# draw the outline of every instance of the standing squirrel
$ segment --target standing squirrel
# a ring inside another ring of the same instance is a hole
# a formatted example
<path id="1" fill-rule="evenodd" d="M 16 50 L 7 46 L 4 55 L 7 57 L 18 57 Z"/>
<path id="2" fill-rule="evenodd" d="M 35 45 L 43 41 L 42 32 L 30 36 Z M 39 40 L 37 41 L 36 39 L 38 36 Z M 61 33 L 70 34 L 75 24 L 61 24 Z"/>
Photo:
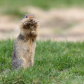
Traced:
<path id="1" fill-rule="evenodd" d="M 25 14 L 24 17 L 20 23 L 19 28 L 20 26 L 20 33 L 15 42 L 13 47 L 12 60 L 12 67 L 13 69 L 22 68 L 20 67 L 26 68 L 32 66 L 33 66 L 34 61 L 34 57 L 36 45 L 36 38 L 38 34 L 37 29 L 38 25 L 38 21 L 37 20 L 34 16 L 35 15 L 29 14 Z"/>

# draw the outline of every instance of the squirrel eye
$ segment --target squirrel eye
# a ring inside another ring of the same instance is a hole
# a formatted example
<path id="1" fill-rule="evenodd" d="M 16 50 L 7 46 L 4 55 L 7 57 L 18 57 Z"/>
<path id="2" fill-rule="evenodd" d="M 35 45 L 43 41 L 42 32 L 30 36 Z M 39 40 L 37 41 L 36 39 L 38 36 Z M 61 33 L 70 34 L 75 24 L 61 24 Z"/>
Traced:
<path id="1" fill-rule="evenodd" d="M 28 18 L 26 15 L 25 18 Z"/>

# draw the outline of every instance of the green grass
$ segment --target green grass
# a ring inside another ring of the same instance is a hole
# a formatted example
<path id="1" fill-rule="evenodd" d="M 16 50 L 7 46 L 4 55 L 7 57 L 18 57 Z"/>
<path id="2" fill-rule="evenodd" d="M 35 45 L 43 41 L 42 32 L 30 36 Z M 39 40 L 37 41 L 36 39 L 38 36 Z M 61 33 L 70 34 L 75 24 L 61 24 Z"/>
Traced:
<path id="1" fill-rule="evenodd" d="M 4 14 L 8 14 L 15 15 L 19 17 L 20 17 L 26 13 L 26 10 L 24 14 L 22 11 L 20 11 L 21 8 L 29 6 L 33 6 L 38 7 L 42 9 L 47 10 L 51 8 L 57 8 L 70 7 L 75 6 L 79 7 L 83 7 L 84 9 L 84 0 L 0 0 L 0 13 Z"/>
<path id="2" fill-rule="evenodd" d="M 26 69 L 12 70 L 11 69 L 11 56 L 13 48 L 14 41 L 8 40 L 4 41 L 0 41 L 0 84 L 83 84 L 84 82 L 84 42 L 75 42 L 77 43 L 71 42 L 59 42 L 43 41 L 39 41 L 38 40 L 35 54 L 34 65 L 35 66 Z"/>
<path id="3" fill-rule="evenodd" d="M 65 6 L 73 6 L 74 5 L 79 6 L 83 5 L 82 6 L 84 5 L 84 0 L 46 0 L 44 4 L 44 0 L 24 0 L 26 1 L 20 0 L 0 0 L 0 6 L 8 7 L 11 8 L 9 7 L 14 8 L 16 8 L 17 6 L 17 8 L 31 5 L 39 7 L 43 9 L 47 9 L 53 7 L 59 7 L 62 6 L 60 7 Z"/>

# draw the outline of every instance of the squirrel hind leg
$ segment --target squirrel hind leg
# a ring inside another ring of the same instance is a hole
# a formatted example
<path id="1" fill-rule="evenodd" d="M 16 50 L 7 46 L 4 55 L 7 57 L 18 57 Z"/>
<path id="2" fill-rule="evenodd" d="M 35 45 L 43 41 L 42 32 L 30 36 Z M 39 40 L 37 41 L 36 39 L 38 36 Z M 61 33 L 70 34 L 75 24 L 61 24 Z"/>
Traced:
<path id="1" fill-rule="evenodd" d="M 16 59 L 18 60 L 13 60 L 12 63 L 12 69 L 18 69 L 22 67 L 25 68 L 24 64 L 25 66 L 25 61 L 24 61 L 20 59 Z"/>
<path id="2" fill-rule="evenodd" d="M 34 63 L 33 59 L 32 61 L 31 59 L 28 63 L 28 67 L 32 67 Z"/>

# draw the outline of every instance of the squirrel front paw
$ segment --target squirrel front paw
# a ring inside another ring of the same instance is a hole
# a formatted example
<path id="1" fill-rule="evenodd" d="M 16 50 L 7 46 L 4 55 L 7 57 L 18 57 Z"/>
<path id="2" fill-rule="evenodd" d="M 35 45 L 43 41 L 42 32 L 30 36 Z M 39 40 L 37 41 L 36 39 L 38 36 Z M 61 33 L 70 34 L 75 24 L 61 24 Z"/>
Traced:
<path id="1" fill-rule="evenodd" d="M 32 31 L 29 33 L 33 35 L 35 32 L 36 31 Z"/>

